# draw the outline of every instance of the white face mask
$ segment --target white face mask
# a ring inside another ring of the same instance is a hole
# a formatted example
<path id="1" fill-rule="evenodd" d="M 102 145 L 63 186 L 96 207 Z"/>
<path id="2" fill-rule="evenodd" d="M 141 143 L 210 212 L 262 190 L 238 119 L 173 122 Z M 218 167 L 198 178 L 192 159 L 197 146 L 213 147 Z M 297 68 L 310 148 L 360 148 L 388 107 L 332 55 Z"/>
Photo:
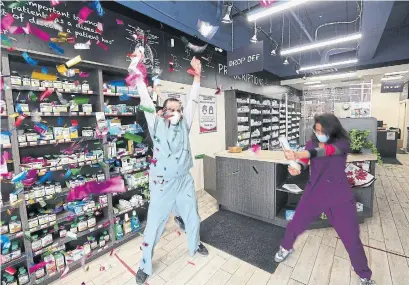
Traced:
<path id="1" fill-rule="evenodd" d="M 178 124 L 181 118 L 181 114 L 178 112 L 176 111 L 171 113 L 172 117 L 169 118 L 170 123 L 173 125 L 174 125 Z"/>

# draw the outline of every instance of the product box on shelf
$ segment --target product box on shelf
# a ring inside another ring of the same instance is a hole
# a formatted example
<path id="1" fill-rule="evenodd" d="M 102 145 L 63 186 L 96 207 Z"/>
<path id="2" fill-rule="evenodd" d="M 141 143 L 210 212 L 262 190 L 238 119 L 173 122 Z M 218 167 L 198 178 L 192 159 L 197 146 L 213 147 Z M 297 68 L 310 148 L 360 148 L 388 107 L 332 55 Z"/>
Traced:
<path id="1" fill-rule="evenodd" d="M 80 105 L 82 106 L 82 112 L 87 113 L 92 113 L 92 104 L 84 104 Z"/>
<path id="2" fill-rule="evenodd" d="M 53 107 L 51 103 L 40 103 L 40 112 L 46 113 L 50 113 L 53 112 Z"/>

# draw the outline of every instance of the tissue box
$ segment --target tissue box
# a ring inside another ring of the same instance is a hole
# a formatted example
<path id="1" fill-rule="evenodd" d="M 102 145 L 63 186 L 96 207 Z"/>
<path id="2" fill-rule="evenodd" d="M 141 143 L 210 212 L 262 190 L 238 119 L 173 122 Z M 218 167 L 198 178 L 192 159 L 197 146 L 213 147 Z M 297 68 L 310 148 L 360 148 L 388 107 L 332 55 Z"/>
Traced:
<path id="1" fill-rule="evenodd" d="M 63 105 L 56 105 L 52 107 L 53 111 L 54 112 L 56 113 L 67 112 L 67 106 Z"/>
<path id="2" fill-rule="evenodd" d="M 64 134 L 63 129 L 65 128 L 59 127 L 54 127 L 53 130 L 54 136 L 56 140 L 59 140 L 64 139 Z"/>

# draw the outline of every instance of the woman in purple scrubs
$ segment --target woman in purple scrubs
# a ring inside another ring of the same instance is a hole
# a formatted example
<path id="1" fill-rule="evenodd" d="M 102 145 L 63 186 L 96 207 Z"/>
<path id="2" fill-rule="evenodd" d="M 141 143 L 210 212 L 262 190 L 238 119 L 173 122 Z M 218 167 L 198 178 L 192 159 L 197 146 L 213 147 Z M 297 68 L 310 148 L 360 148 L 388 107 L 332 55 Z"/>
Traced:
<path id="1" fill-rule="evenodd" d="M 376 284 L 371 278 L 372 273 L 368 266 L 367 260 L 359 234 L 359 228 L 356 211 L 356 201 L 348 183 L 345 171 L 347 155 L 349 151 L 349 139 L 347 131 L 343 128 L 337 117 L 331 114 L 323 114 L 315 117 L 314 130 L 311 140 L 306 143 L 305 151 L 296 152 L 292 151 L 286 151 L 285 155 L 287 159 L 297 161 L 300 165 L 302 170 L 306 170 L 310 165 L 310 177 L 301 200 L 298 205 L 293 219 L 288 225 L 279 250 L 275 256 L 275 262 L 283 262 L 291 253 L 296 238 L 324 212 L 335 229 L 347 250 L 353 267 L 360 280 L 360 285 L 369 285 Z M 289 166 L 289 173 L 293 176 L 300 174 L 300 169 Z"/>

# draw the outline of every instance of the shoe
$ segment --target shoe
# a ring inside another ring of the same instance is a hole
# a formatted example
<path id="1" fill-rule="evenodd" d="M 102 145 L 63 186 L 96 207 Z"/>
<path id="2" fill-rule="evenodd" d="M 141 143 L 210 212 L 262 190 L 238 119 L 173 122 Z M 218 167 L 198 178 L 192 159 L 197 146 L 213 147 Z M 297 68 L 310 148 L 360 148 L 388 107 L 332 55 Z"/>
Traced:
<path id="1" fill-rule="evenodd" d="M 144 284 L 148 277 L 148 275 L 141 269 L 139 269 L 136 275 L 136 283 L 140 285 Z"/>
<path id="2" fill-rule="evenodd" d="M 372 280 L 365 278 L 360 278 L 360 285 L 376 285 L 376 282 Z"/>
<path id="3" fill-rule="evenodd" d="M 291 248 L 291 250 L 287 250 L 280 246 L 280 247 L 279 251 L 275 254 L 275 258 L 274 258 L 277 263 L 279 263 L 285 260 L 293 251 Z"/>
<path id="4" fill-rule="evenodd" d="M 208 256 L 209 253 L 206 247 L 201 243 L 200 243 L 196 252 L 203 256 Z"/>
<path id="5" fill-rule="evenodd" d="M 181 217 L 180 216 L 176 216 L 175 215 L 174 220 L 182 230 L 185 230 L 185 225 Z"/>

